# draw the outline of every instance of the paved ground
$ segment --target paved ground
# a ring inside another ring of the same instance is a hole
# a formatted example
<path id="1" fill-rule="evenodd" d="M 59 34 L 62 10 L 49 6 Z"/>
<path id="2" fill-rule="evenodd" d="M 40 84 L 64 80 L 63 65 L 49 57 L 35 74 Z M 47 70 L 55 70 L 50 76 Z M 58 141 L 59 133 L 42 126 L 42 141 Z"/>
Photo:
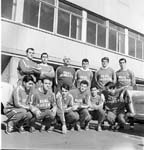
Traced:
<path id="1" fill-rule="evenodd" d="M 106 150 L 144 150 L 144 130 L 132 130 L 134 131 L 129 130 L 121 132 L 114 132 L 107 130 L 107 129 L 101 132 L 98 132 L 92 129 L 88 130 L 90 131 L 80 131 L 82 132 L 73 131 L 69 132 L 65 135 L 59 133 L 59 130 L 55 131 L 49 133 L 45 132 L 40 133 L 39 131 L 32 133 L 27 132 L 22 134 L 16 132 L 9 135 L 5 134 L 3 130 L 1 130 L 2 140 L 1 139 L 3 149 L 32 149 L 48 149 L 52 150 L 57 149 L 84 149 L 89 150 L 87 149 Z"/>

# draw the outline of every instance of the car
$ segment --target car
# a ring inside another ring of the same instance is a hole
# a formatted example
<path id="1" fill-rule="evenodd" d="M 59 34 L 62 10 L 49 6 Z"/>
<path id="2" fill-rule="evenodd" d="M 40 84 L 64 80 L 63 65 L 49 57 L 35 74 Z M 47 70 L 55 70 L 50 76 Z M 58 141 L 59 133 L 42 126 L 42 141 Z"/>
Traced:
<path id="1" fill-rule="evenodd" d="M 134 122 L 143 123 L 144 123 L 144 91 L 128 90 L 127 90 L 125 98 L 128 98 L 130 102 L 131 102 L 129 107 L 130 107 L 131 112 Z"/>

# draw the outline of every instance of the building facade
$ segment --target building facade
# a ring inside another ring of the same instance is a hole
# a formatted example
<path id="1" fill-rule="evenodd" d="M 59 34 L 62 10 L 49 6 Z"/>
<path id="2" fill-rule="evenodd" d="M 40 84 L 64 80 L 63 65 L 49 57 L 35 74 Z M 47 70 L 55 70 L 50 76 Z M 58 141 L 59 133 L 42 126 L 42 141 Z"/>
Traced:
<path id="1" fill-rule="evenodd" d="M 29 47 L 33 47 L 35 50 L 35 60 L 39 61 L 41 52 L 47 52 L 50 56 L 50 63 L 56 68 L 57 66 L 62 64 L 62 59 L 65 55 L 72 59 L 72 66 L 78 69 L 81 65 L 81 60 L 87 57 L 90 61 L 90 68 L 94 71 L 98 69 L 101 65 L 101 58 L 105 56 L 110 57 L 110 65 L 116 72 L 119 68 L 118 60 L 123 57 L 127 59 L 127 67 L 135 72 L 137 87 L 135 88 L 139 90 L 144 89 L 144 11 L 142 7 L 144 2 L 140 0 L 139 3 L 135 0 L 110 0 L 112 1 L 104 0 L 90 0 L 92 1 L 84 0 L 85 1 L 77 0 L 6 0 L 1 0 L 1 35 L 2 39 L 1 43 L 2 67 L 1 66 L 2 81 L 10 82 L 11 84 L 15 84 L 17 80 L 17 64 L 20 58 L 25 56 L 25 50 Z"/>

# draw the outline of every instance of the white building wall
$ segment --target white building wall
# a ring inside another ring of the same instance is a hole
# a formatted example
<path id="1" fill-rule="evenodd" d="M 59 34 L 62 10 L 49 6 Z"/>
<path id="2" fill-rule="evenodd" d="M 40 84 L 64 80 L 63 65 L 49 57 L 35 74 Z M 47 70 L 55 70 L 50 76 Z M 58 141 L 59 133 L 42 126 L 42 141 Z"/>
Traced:
<path id="1" fill-rule="evenodd" d="M 127 65 L 129 69 L 133 70 L 136 76 L 136 77 L 143 78 L 144 80 L 144 61 L 133 58 L 127 56 L 103 49 L 101 47 L 101 49 L 95 46 L 91 46 L 85 43 L 73 41 L 62 37 L 51 34 L 46 33 L 38 30 L 23 26 L 24 25 L 17 25 L 9 22 L 3 21 L 2 22 L 2 47 L 5 47 L 9 49 L 23 50 L 24 51 L 29 47 L 33 47 L 37 53 L 41 54 L 42 52 L 47 51 L 49 55 L 55 57 L 62 58 L 65 56 L 69 56 L 72 60 L 81 64 L 81 60 L 84 58 L 88 58 L 90 60 L 90 64 L 96 68 L 96 69 L 100 67 L 101 65 L 101 58 L 105 56 L 109 57 L 110 59 L 110 66 L 116 70 L 118 70 L 119 66 L 118 62 L 119 58 L 124 57 L 127 59 Z M 4 51 L 3 48 L 2 51 Z"/>
<path id="2" fill-rule="evenodd" d="M 100 15 L 112 20 L 128 27 L 144 34 L 144 0 L 67 0 L 69 1 L 80 6 L 85 8 Z"/>

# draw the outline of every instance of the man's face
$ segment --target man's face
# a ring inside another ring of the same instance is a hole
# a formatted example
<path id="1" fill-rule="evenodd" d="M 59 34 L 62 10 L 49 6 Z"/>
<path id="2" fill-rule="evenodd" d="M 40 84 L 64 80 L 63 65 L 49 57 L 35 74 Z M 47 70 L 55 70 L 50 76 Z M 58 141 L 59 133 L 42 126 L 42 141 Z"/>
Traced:
<path id="1" fill-rule="evenodd" d="M 107 60 L 103 60 L 102 63 L 102 67 L 105 68 L 108 66 L 109 62 Z"/>
<path id="2" fill-rule="evenodd" d="M 87 84 L 80 84 L 80 91 L 82 92 L 86 91 L 88 87 Z"/>
<path id="3" fill-rule="evenodd" d="M 82 68 L 86 70 L 87 69 L 89 68 L 89 62 L 82 62 Z"/>
<path id="4" fill-rule="evenodd" d="M 34 51 L 31 49 L 29 49 L 27 53 L 27 56 L 29 59 L 33 59 L 34 55 Z"/>
<path id="5" fill-rule="evenodd" d="M 62 97 L 65 98 L 67 96 L 68 92 L 68 90 L 64 88 L 61 89 Z"/>
<path id="6" fill-rule="evenodd" d="M 34 81 L 27 81 L 29 82 L 24 82 L 24 86 L 27 91 L 30 91 L 34 83 L 32 82 Z"/>
<path id="7" fill-rule="evenodd" d="M 45 91 L 49 91 L 47 90 L 51 89 L 52 85 L 52 81 L 51 81 L 48 79 L 44 79 L 43 84 L 42 82 L 43 86 L 43 88 Z"/>
<path id="8" fill-rule="evenodd" d="M 92 96 L 96 96 L 97 94 L 97 88 L 95 87 L 91 89 L 91 92 Z"/>
<path id="9" fill-rule="evenodd" d="M 70 58 L 65 58 L 63 61 L 65 65 L 69 65 L 70 63 Z"/>
<path id="10" fill-rule="evenodd" d="M 125 69 L 126 67 L 126 62 L 123 60 L 122 59 L 119 63 L 121 69 Z"/>
<path id="11" fill-rule="evenodd" d="M 42 63 L 47 64 L 48 62 L 48 56 L 47 55 L 43 55 L 41 59 L 42 61 Z"/>

